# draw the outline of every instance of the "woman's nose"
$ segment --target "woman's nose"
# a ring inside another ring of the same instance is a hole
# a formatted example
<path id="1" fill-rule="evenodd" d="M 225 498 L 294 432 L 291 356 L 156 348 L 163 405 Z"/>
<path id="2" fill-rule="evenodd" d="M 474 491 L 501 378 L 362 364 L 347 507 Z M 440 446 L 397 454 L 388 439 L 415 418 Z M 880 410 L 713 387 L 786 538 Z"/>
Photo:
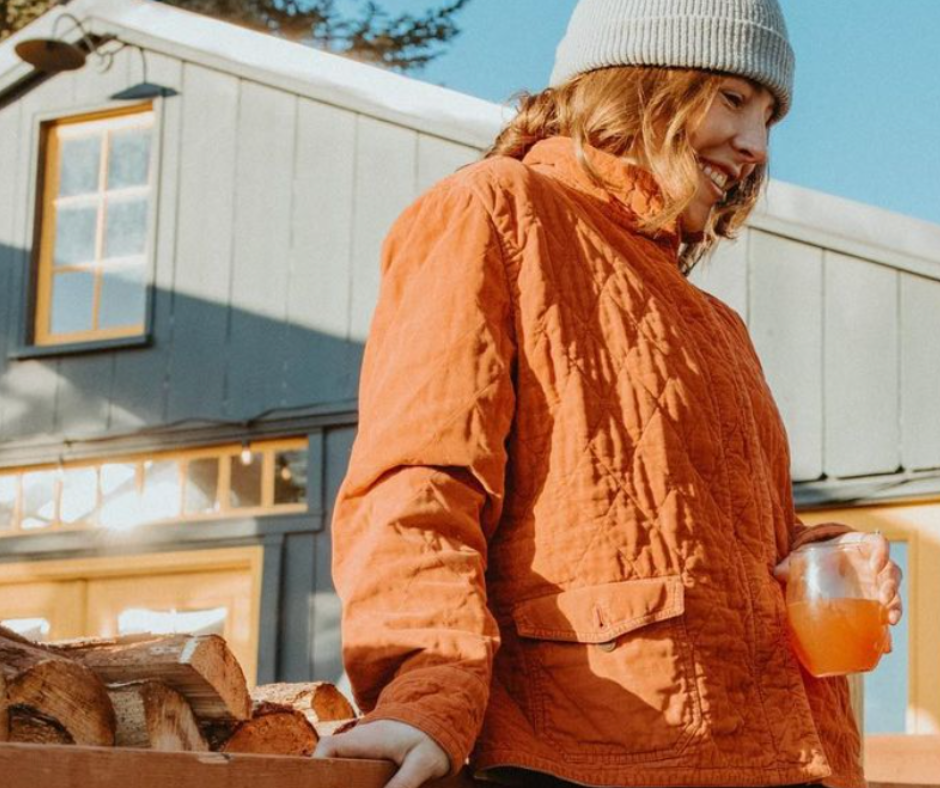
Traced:
<path id="1" fill-rule="evenodd" d="M 767 161 L 768 153 L 768 129 L 762 121 L 749 123 L 741 129 L 734 139 L 734 146 L 747 163 L 757 165 L 763 164 Z"/>

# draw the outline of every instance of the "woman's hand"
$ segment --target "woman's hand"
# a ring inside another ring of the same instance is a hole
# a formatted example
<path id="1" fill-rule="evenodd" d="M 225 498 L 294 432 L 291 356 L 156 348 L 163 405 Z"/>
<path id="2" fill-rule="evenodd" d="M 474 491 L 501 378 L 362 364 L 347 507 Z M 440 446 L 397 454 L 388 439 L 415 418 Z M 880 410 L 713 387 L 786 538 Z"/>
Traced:
<path id="1" fill-rule="evenodd" d="M 420 788 L 426 781 L 447 775 L 451 769 L 449 755 L 428 735 L 413 726 L 393 720 L 379 720 L 355 727 L 344 733 L 321 739 L 314 753 L 313 758 L 358 758 L 394 761 L 399 767 L 394 777 L 386 784 L 385 788 Z"/>
<path id="2" fill-rule="evenodd" d="M 903 612 L 900 594 L 900 586 L 902 575 L 901 569 L 890 558 L 890 548 L 888 540 L 880 534 L 866 534 L 855 532 L 833 538 L 831 542 L 842 544 L 860 543 L 869 548 L 868 559 L 876 575 L 879 587 L 878 598 L 886 609 L 889 624 L 895 625 L 900 621 Z M 784 584 L 789 580 L 789 556 L 774 569 L 774 576 Z"/>

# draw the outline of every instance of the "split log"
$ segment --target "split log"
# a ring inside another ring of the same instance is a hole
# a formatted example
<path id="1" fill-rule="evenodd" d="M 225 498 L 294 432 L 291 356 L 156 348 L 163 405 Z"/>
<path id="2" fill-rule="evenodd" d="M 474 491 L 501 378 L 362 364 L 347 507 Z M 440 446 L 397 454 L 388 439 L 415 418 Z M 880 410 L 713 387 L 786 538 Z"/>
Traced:
<path id="1" fill-rule="evenodd" d="M 250 693 L 254 702 L 267 702 L 286 705 L 302 712 L 312 724 L 349 720 L 356 717 L 355 710 L 349 701 L 333 684 L 326 682 L 312 682 L 308 683 L 278 683 L 258 686 Z"/>
<path id="2" fill-rule="evenodd" d="M 183 695 L 189 703 L 194 714 L 203 723 L 231 723 L 251 719 L 251 701 L 242 669 L 222 638 L 218 636 L 167 635 L 163 636 L 149 634 L 106 639 L 89 639 L 58 642 L 50 645 L 59 653 L 86 665 L 108 684 L 121 684 L 152 680 L 161 682 Z"/>
<path id="3" fill-rule="evenodd" d="M 220 749 L 225 753 L 280 755 L 304 757 L 312 755 L 319 740 L 315 729 L 302 712 L 285 705 L 265 702 L 255 704 L 251 720 L 239 723 Z"/>
<path id="4" fill-rule="evenodd" d="M 47 722 L 56 723 L 76 745 L 111 746 L 114 742 L 115 721 L 113 709 L 102 681 L 89 669 L 47 648 L 35 644 L 7 629 L 0 628 L 0 671 L 5 681 L 5 702 L 10 718 L 10 739 L 17 742 L 19 736 L 38 736 L 37 730 L 55 739 L 56 731 L 49 732 Z M 35 725 L 24 719 L 30 717 L 38 719 Z"/>
<path id="5" fill-rule="evenodd" d="M 209 747 L 201 732 L 197 721 L 190 706 L 182 695 L 165 685 L 154 681 L 111 686 L 109 695 L 114 706 L 117 720 L 116 746 L 139 747 L 162 751 L 208 751 Z"/>

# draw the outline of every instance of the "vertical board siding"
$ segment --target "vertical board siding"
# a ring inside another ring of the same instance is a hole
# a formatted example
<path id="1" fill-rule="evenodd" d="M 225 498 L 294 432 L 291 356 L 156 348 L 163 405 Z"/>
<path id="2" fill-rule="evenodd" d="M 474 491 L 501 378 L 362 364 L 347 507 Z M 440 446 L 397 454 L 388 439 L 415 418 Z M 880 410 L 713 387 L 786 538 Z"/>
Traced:
<path id="1" fill-rule="evenodd" d="M 711 256 L 697 264 L 688 278 L 693 284 L 715 296 L 734 309 L 746 323 L 750 324 L 748 297 L 748 232 L 744 231 L 736 241 L 722 241 Z M 757 258 L 752 264 L 760 265 L 761 261 Z"/>
<path id="2" fill-rule="evenodd" d="M 331 569 L 332 552 L 331 537 L 333 506 L 341 483 L 346 473 L 355 435 L 355 426 L 331 428 L 325 432 L 325 492 L 327 507 L 325 514 L 327 527 L 316 534 L 315 549 L 315 584 L 313 590 L 313 634 L 312 668 L 315 676 L 325 680 L 338 681 L 343 674 L 340 628 L 341 606 L 332 582 Z"/>
<path id="3" fill-rule="evenodd" d="M 365 342 L 379 290 L 380 269 L 379 262 L 382 242 L 397 217 L 416 196 L 416 162 L 417 134 L 413 131 L 360 115 L 358 122 L 357 141 L 357 167 L 352 268 L 352 283 L 349 337 L 355 342 Z"/>
<path id="4" fill-rule="evenodd" d="M 55 430 L 67 436 L 99 435 L 107 430 L 114 369 L 114 352 L 106 352 L 82 356 L 63 356 L 59 363 L 58 386 L 55 401 Z M 115 54 L 109 68 L 103 72 L 88 67 L 75 71 L 73 101 L 77 107 L 100 108 L 110 104 L 114 95 L 129 87 L 131 57 L 135 58 L 138 69 L 140 56 L 136 50 L 126 47 Z"/>
<path id="5" fill-rule="evenodd" d="M 828 474 L 838 477 L 895 472 L 900 464 L 898 285 L 899 273 L 894 269 L 828 251 L 825 257 L 825 465 Z"/>
<path id="6" fill-rule="evenodd" d="M 15 250 L 10 284 L 11 308 L 9 318 L 10 334 L 18 343 L 27 332 L 30 315 L 30 272 L 32 261 L 39 167 L 39 125 L 38 114 L 53 111 L 68 115 L 74 106 L 75 73 L 66 73 L 50 78 L 25 95 L 20 101 L 21 111 L 18 137 L 20 155 L 15 158 L 17 193 L 14 208 L 13 246 Z M 59 360 L 50 358 L 13 361 L 5 372 L 3 392 L 6 403 L 1 439 L 9 440 L 53 433 L 55 429 L 55 402 L 58 385 Z"/>
<path id="7" fill-rule="evenodd" d="M 199 418 L 219 418 L 224 396 L 225 348 L 228 330 L 228 308 L 234 233 L 235 165 L 237 146 L 239 83 L 234 77 L 187 63 L 183 71 L 182 110 L 175 289 L 173 303 L 173 327 L 167 375 L 169 391 L 165 421 L 169 422 Z"/>
<path id="8" fill-rule="evenodd" d="M 901 275 L 901 390 L 902 412 L 902 458 L 904 467 L 909 470 L 940 468 L 940 360 L 940 282 L 910 275 Z"/>
<path id="9" fill-rule="evenodd" d="M 477 149 L 431 136 L 420 135 L 418 141 L 417 183 L 416 187 L 417 193 L 423 193 L 438 181 L 451 175 L 464 166 L 480 159 L 481 153 Z"/>
<path id="10" fill-rule="evenodd" d="M 285 338 L 295 142 L 296 96 L 251 82 L 242 82 L 237 127 L 234 239 L 226 373 L 225 416 L 240 419 L 255 417 L 280 403 L 285 362 Z"/>
<path id="11" fill-rule="evenodd" d="M 358 356 L 348 345 L 347 332 L 349 323 L 351 250 L 353 231 L 356 114 L 303 98 L 298 105 L 296 160 L 294 164 L 289 286 L 287 296 L 286 367 L 281 405 L 293 407 L 314 403 L 336 402 L 354 398 L 352 360 Z"/>
<path id="12" fill-rule="evenodd" d="M 151 231 L 155 237 L 151 269 L 153 273 L 151 304 L 151 347 L 115 353 L 115 366 L 108 425 L 112 432 L 126 432 L 137 428 L 157 425 L 162 421 L 167 395 L 165 376 L 171 337 L 171 315 L 175 252 L 177 201 L 180 165 L 180 135 L 182 115 L 182 63 L 176 59 L 151 52 L 146 52 L 148 81 L 167 89 L 171 93 L 155 102 L 157 124 L 153 141 L 158 148 L 156 160 L 158 169 L 153 175 L 156 201 L 155 224 Z M 132 64 L 132 83 L 137 84 L 137 72 Z"/>
<path id="13" fill-rule="evenodd" d="M 0 164 L 6 175 L 0 179 L 0 440 L 3 436 L 9 397 L 7 375 L 10 362 L 8 354 L 15 344 L 15 327 L 11 320 L 11 314 L 19 311 L 12 308 L 21 295 L 13 290 L 14 268 L 20 258 L 14 226 L 15 207 L 19 197 L 20 182 L 15 164 L 21 157 L 21 142 L 19 134 L 22 110 L 22 104 L 18 102 L 0 109 Z"/>
<path id="14" fill-rule="evenodd" d="M 750 332 L 765 371 L 767 379 L 787 428 L 791 450 L 791 473 L 794 481 L 819 479 L 823 473 L 823 300 L 822 296 L 823 254 L 821 249 L 757 231 L 751 231 Z"/>

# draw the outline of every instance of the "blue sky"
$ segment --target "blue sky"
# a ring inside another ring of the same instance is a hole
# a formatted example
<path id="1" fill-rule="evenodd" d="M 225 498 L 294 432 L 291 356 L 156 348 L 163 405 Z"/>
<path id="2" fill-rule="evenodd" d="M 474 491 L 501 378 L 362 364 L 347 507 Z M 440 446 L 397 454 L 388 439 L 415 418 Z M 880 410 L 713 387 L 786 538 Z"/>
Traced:
<path id="1" fill-rule="evenodd" d="M 775 178 L 940 223 L 940 0 L 782 0 L 798 62 L 794 110 L 773 133 L 771 173 Z M 557 42 L 563 33 L 576 0 L 473 0 L 460 16 L 463 32 L 447 53 L 418 77 L 500 103 L 520 89 L 539 90 L 548 82 Z M 390 11 L 421 11 L 444 0 L 379 0 Z M 356 0 L 344 0 L 352 8 Z"/>

